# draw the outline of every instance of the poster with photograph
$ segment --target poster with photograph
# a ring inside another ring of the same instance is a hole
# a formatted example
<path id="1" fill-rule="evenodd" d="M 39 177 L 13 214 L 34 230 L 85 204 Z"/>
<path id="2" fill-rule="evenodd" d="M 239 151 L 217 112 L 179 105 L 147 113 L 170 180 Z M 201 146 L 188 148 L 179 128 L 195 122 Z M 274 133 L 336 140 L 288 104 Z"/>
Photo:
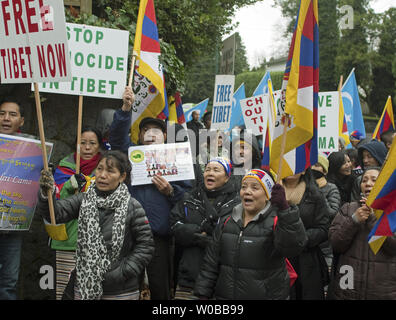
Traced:
<path id="1" fill-rule="evenodd" d="M 0 134 L 0 184 L 1 188 L 0 193 L 0 230 L 15 231 L 20 231 L 29 230 L 38 198 L 40 172 L 43 168 L 42 150 L 41 141 L 15 136 Z M 53 144 L 46 142 L 48 159 L 51 155 Z"/>
<path id="2" fill-rule="evenodd" d="M 168 144 L 162 144 L 146 145 L 130 147 L 128 151 L 128 156 L 132 166 L 131 176 L 132 184 L 133 186 L 146 184 L 151 184 L 152 177 L 155 175 L 163 176 L 168 181 L 190 180 L 195 178 L 191 151 L 189 142 L 184 143 Z"/>

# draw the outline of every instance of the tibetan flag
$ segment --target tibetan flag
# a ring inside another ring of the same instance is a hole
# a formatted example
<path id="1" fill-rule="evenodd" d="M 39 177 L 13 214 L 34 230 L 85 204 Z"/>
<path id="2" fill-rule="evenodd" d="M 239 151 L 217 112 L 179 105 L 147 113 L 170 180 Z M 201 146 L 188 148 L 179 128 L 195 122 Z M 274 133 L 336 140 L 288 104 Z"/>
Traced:
<path id="1" fill-rule="evenodd" d="M 284 154 L 292 152 L 295 157 L 302 157 L 293 160 L 288 169 L 293 170 L 299 170 L 303 168 L 301 171 L 293 171 L 293 174 L 303 171 L 308 167 L 317 162 L 318 153 L 317 144 L 317 126 L 318 104 L 319 78 L 319 39 L 318 16 L 318 4 L 317 0 L 301 0 L 287 62 L 282 85 L 282 96 L 277 119 L 271 151 L 271 168 L 277 173 L 280 159 L 283 131 L 283 127 L 282 123 L 287 126 L 285 147 Z M 286 166 L 282 164 L 281 178 L 291 175 L 286 173 Z M 285 121 L 286 117 L 285 114 L 289 114 L 289 121 Z M 288 162 L 284 158 L 282 162 Z"/>
<path id="2" fill-rule="evenodd" d="M 395 130 L 394 116 L 393 114 L 392 101 L 390 96 L 389 96 L 380 119 L 374 131 L 373 136 L 372 138 L 380 141 L 380 135 L 385 132 L 389 130 Z"/>
<path id="3" fill-rule="evenodd" d="M 176 92 L 174 96 L 170 97 L 168 102 L 169 104 L 169 116 L 168 118 L 169 122 L 177 123 L 183 125 L 183 127 L 187 128 L 185 124 L 186 123 L 183 108 L 181 99 L 180 94 L 179 92 Z"/>
<path id="4" fill-rule="evenodd" d="M 274 98 L 272 84 L 270 78 L 267 83 L 269 104 L 268 104 L 270 109 L 268 113 L 267 126 L 265 134 L 263 138 L 263 153 L 261 165 L 261 168 L 270 171 L 271 148 L 272 144 L 272 140 L 275 128 L 275 121 L 277 112 L 275 103 Z"/>
<path id="5" fill-rule="evenodd" d="M 268 80 L 271 80 L 270 74 L 271 73 L 267 71 L 264 75 L 260 82 L 256 88 L 253 93 L 253 96 L 261 95 L 263 94 L 267 94 L 268 92 Z"/>
<path id="6" fill-rule="evenodd" d="M 347 146 L 350 144 L 348 128 L 347 125 L 344 111 L 342 95 L 341 91 L 339 89 L 339 132 L 339 136 L 343 138 L 345 142 L 345 146 Z"/>
<path id="7" fill-rule="evenodd" d="M 232 130 L 234 127 L 243 125 L 245 124 L 241 109 L 240 100 L 244 99 L 246 98 L 245 87 L 244 83 L 243 82 L 235 92 L 234 92 L 232 100 L 232 107 L 230 125 L 228 129 L 228 131 Z"/>
<path id="8" fill-rule="evenodd" d="M 376 212 L 377 219 L 377 223 L 371 231 L 368 237 L 368 243 L 375 254 L 378 252 L 387 236 L 394 236 L 396 231 L 396 165 L 396 140 L 394 140 L 388 154 L 387 159 L 384 164 L 372 190 L 371 191 L 366 203 L 370 208 L 377 210 L 382 210 Z"/>
<path id="9" fill-rule="evenodd" d="M 139 126 L 140 121 L 146 117 L 158 117 L 164 119 L 169 116 L 164 77 L 160 60 L 160 46 L 154 6 L 153 0 L 141 0 L 140 3 L 135 35 L 134 48 L 134 53 L 136 57 L 134 88 L 136 99 L 133 108 L 132 117 L 131 136 L 132 142 L 136 143 L 138 138 Z"/>
<path id="10" fill-rule="evenodd" d="M 362 133 L 365 138 L 366 134 L 365 127 L 362 112 L 359 95 L 354 69 L 353 68 L 350 74 L 344 84 L 341 90 L 344 110 L 348 131 L 351 132 L 357 130 Z"/>

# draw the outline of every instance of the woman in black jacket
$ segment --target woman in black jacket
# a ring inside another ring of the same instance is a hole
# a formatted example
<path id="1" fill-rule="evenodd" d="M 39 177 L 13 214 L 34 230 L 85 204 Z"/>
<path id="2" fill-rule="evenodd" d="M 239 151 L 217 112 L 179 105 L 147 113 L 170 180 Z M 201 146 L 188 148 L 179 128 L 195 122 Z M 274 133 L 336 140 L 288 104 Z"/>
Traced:
<path id="1" fill-rule="evenodd" d="M 73 289 L 75 299 L 111 299 L 134 300 L 139 298 L 139 285 L 145 269 L 151 259 L 154 249 L 152 234 L 144 211 L 140 204 L 130 196 L 126 184 L 130 182 L 130 174 L 131 168 L 128 158 L 121 151 L 107 151 L 101 159 L 96 169 L 96 180 L 91 184 L 86 193 L 80 193 L 62 200 L 54 201 L 55 218 L 58 223 L 63 223 L 77 218 L 79 223 L 76 254 L 76 270 L 70 275 L 71 282 L 65 292 L 68 298 L 73 298 Z M 47 199 L 45 196 L 49 190 L 54 190 L 54 182 L 51 172 L 43 170 L 40 180 L 40 191 L 37 212 L 49 221 L 50 217 Z"/>
<path id="2" fill-rule="evenodd" d="M 219 218 L 223 217 L 230 214 L 234 206 L 240 202 L 238 195 L 238 191 L 230 179 L 231 171 L 231 164 L 229 160 L 225 158 L 218 157 L 209 161 L 205 168 L 203 175 L 203 184 L 200 185 L 191 192 L 185 193 L 184 199 L 178 202 L 171 212 L 170 220 L 177 250 L 180 255 L 180 261 L 177 262 L 177 283 L 175 299 L 179 300 L 190 299 L 194 299 L 193 290 L 196 278 L 197 278 L 207 244 L 210 242 L 213 231 Z"/>
<path id="3" fill-rule="evenodd" d="M 309 168 L 303 173 L 296 174 L 282 179 L 282 183 L 285 189 L 287 201 L 291 204 L 298 206 L 301 219 L 304 225 L 308 239 L 303 251 L 297 256 L 290 259 L 290 261 L 298 275 L 297 279 L 291 290 L 291 299 L 302 300 L 324 300 L 324 287 L 328 284 L 329 280 L 328 267 L 319 245 L 323 243 L 328 239 L 329 218 L 330 219 L 324 196 L 320 192 Z"/>
<path id="4" fill-rule="evenodd" d="M 221 220 L 215 229 L 213 241 L 208 247 L 195 287 L 194 293 L 202 299 L 206 298 L 225 299 L 249 299 L 253 300 L 276 299 L 285 299 L 289 298 L 290 281 L 286 265 L 285 257 L 291 257 L 299 254 L 307 242 L 307 237 L 296 206 L 289 206 L 286 201 L 284 189 L 279 184 L 275 185 L 269 174 L 262 170 L 250 170 L 243 178 L 240 193 L 241 203 L 234 207 L 232 214 L 226 219 Z M 275 219 L 279 220 L 275 227 Z"/>

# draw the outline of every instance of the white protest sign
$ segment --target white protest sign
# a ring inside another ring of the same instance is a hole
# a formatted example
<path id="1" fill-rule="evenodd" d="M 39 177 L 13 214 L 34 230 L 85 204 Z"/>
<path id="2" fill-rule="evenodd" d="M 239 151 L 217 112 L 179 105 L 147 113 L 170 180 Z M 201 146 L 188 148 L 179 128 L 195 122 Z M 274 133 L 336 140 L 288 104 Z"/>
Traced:
<path id="1" fill-rule="evenodd" d="M 155 175 L 164 177 L 169 182 L 173 181 L 188 180 L 195 179 L 193 165 L 190 143 L 188 142 L 182 143 L 158 144 L 135 146 L 128 148 L 128 156 L 132 166 L 131 177 L 132 185 L 152 184 L 152 178 Z"/>
<path id="2" fill-rule="evenodd" d="M 232 105 L 232 101 L 234 88 L 235 76 L 233 75 L 216 75 L 213 103 L 212 115 L 211 124 L 211 129 L 220 130 L 228 130 L 231 117 Z"/>
<path id="3" fill-rule="evenodd" d="M 260 95 L 254 96 L 249 98 L 240 100 L 241 108 L 245 123 L 247 129 L 251 129 L 255 135 L 261 135 L 265 134 L 265 131 L 267 127 L 268 116 L 269 106 L 269 99 L 268 95 Z"/>
<path id="4" fill-rule="evenodd" d="M 339 91 L 333 92 L 320 92 L 318 96 L 318 146 L 319 152 L 331 152 L 338 151 L 339 123 Z"/>
<path id="5" fill-rule="evenodd" d="M 128 65 L 128 50 L 129 32 L 127 31 L 76 24 L 66 23 L 68 43 L 71 59 L 72 79 L 70 83 L 60 83 L 56 82 L 46 83 L 40 83 L 40 91 L 46 92 L 75 95 L 91 96 L 120 99 L 125 89 Z"/>
<path id="6" fill-rule="evenodd" d="M 332 92 L 320 92 L 318 95 L 318 120 L 317 124 L 318 132 L 318 152 L 331 152 L 338 151 L 339 123 L 338 124 L 339 108 L 339 93 L 336 91 Z M 280 107 L 281 91 L 279 90 L 274 92 L 274 97 L 275 103 L 279 109 Z M 279 126 L 280 123 L 279 110 L 277 120 L 275 126 Z"/>
<path id="7" fill-rule="evenodd" d="M 71 81 L 71 71 L 66 31 L 64 9 L 63 1 L 59 0 L 2 0 L 0 11 L 0 61 L 1 83 L 26 83 L 48 81 Z"/>

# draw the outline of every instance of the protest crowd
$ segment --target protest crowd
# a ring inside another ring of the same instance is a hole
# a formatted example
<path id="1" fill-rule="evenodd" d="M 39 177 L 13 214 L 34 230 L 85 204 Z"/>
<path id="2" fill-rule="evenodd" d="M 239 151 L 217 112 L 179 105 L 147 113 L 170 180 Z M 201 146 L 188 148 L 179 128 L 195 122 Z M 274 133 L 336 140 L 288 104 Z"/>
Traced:
<path id="1" fill-rule="evenodd" d="M 25 233 L 17 229 L 24 221 L 14 220 L 15 214 L 28 207 L 26 203 L 34 203 L 32 215 L 40 219 L 48 234 L 47 248 L 54 251 L 54 280 L 57 300 L 368 300 L 396 300 L 396 235 L 394 231 L 395 217 L 395 184 L 396 130 L 390 120 L 372 135 L 355 130 L 345 135 L 337 134 L 338 149 L 331 152 L 317 152 L 317 124 L 313 125 L 310 137 L 301 127 L 297 109 L 293 111 L 293 122 L 286 116 L 282 118 L 283 136 L 270 131 L 271 111 L 266 112 L 264 130 L 255 122 L 235 125 L 229 131 L 218 128 L 230 115 L 233 86 L 225 82 L 217 87 L 212 111 L 193 111 L 191 120 L 184 123 L 173 122 L 159 112 L 155 115 L 142 112 L 136 117 L 141 97 L 134 91 L 132 80 L 122 90 L 122 103 L 111 110 L 109 120 L 98 127 L 82 125 L 78 133 L 74 152 L 62 154 L 60 162 L 47 164 L 45 156 L 38 165 L 31 159 L 41 159 L 43 150 L 33 144 L 38 138 L 23 134 L 24 107 L 17 97 L 9 96 L 0 98 L 0 134 L 2 165 L 14 170 L 3 170 L 1 178 L 0 227 L 0 300 L 16 300 L 21 258 L 25 253 L 22 246 Z M 21 185 L 20 190 L 31 197 L 25 201 L 17 201 L 7 191 L 10 183 Z M 257 111 L 264 99 L 262 95 L 245 103 Z M 268 106 L 273 104 L 272 83 L 266 82 Z M 18 145 L 30 144 L 29 151 L 18 151 Z M 311 91 L 309 98 L 317 102 L 318 91 Z M 273 161 L 277 146 L 281 151 L 278 161 Z M 290 166 L 289 155 L 294 153 L 295 167 Z M 382 220 L 389 223 L 384 237 Z M 376 207 L 378 201 L 392 207 Z M 383 208 L 384 215 L 378 215 L 377 208 Z M 103 33 L 96 41 L 104 40 Z M 313 61 L 312 69 L 319 68 Z M 291 73 L 289 82 L 294 81 Z"/>

